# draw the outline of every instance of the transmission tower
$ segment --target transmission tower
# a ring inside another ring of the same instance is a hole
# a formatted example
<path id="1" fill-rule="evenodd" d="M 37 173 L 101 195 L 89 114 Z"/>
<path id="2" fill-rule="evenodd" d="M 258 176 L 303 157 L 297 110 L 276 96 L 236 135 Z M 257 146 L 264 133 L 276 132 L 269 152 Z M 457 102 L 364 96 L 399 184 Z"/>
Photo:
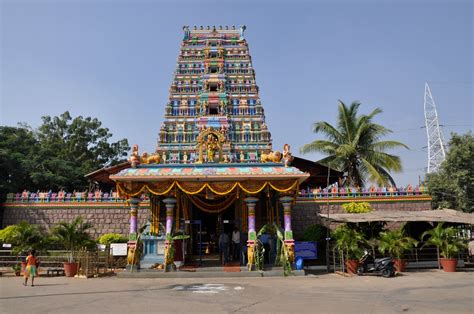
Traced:
<path id="1" fill-rule="evenodd" d="M 426 81 L 425 85 L 424 100 L 424 104 L 425 124 L 427 133 L 428 143 L 428 162 L 427 173 L 432 173 L 438 171 L 441 164 L 445 159 L 445 154 L 444 139 L 440 127 L 435 103 L 431 93 L 430 87 Z"/>

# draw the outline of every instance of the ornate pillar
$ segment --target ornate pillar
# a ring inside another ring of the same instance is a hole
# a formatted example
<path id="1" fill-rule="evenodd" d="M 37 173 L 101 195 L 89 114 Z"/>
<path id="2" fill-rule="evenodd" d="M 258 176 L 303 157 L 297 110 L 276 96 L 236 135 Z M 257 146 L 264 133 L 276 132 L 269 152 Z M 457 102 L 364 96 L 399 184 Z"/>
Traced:
<path id="1" fill-rule="evenodd" d="M 137 241 L 138 223 L 137 218 L 140 200 L 139 198 L 130 198 L 129 201 L 131 209 L 130 210 L 130 221 L 129 240 L 127 246 L 128 250 L 127 251 L 127 270 L 131 271 L 135 270 L 139 267 L 141 248 L 140 250 L 139 246 L 137 251 Z"/>
<path id="2" fill-rule="evenodd" d="M 163 200 L 165 204 L 166 210 L 166 237 L 171 236 L 173 224 L 173 218 L 174 208 L 177 202 L 178 201 L 174 198 L 169 197 Z M 174 263 L 174 259 L 169 255 L 169 251 L 171 247 L 170 242 L 166 239 L 165 243 L 164 262 L 164 266 L 166 270 L 169 267 Z"/>
<path id="3" fill-rule="evenodd" d="M 131 209 L 130 212 L 130 225 L 129 236 L 129 240 L 134 241 L 137 239 L 138 224 L 137 217 L 139 207 L 140 199 L 138 198 L 130 198 L 129 201 Z"/>
<path id="4" fill-rule="evenodd" d="M 248 263 L 250 268 L 252 263 L 253 265 L 254 246 L 257 239 L 257 237 L 255 227 L 255 209 L 258 199 L 254 197 L 248 197 L 244 199 L 244 200 L 247 206 L 248 216 L 248 234 L 247 249 Z"/>
<path id="5" fill-rule="evenodd" d="M 166 211 L 166 235 L 170 235 L 172 231 L 173 221 L 174 208 L 177 202 L 178 201 L 174 198 L 167 198 L 162 201 L 165 203 Z"/>
<path id="6" fill-rule="evenodd" d="M 284 218 L 284 239 L 285 245 L 287 248 L 290 262 L 294 262 L 294 242 L 291 224 L 291 208 L 293 200 L 294 200 L 293 197 L 285 196 L 284 196 L 280 198 L 280 202 L 281 202 L 283 206 Z"/>

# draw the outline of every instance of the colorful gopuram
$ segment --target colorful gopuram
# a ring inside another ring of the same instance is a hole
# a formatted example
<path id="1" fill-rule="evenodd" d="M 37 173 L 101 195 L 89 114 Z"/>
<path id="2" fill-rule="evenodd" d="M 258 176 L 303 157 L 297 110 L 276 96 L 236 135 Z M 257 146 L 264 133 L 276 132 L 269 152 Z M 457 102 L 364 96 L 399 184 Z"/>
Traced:
<path id="1" fill-rule="evenodd" d="M 169 98 L 165 108 L 165 119 L 159 131 L 157 152 L 163 160 L 171 163 L 208 162 L 209 155 L 196 153 L 196 147 L 209 139 L 205 136 L 200 136 L 204 130 L 214 130 L 222 135 L 220 140 L 225 140 L 218 157 L 220 161 L 257 162 L 261 154 L 272 149 L 271 135 L 265 122 L 264 111 L 260 100 L 259 93 L 248 45 L 244 37 L 245 27 L 195 27 L 191 29 L 185 25 L 183 39 L 173 80 L 169 92 Z"/>

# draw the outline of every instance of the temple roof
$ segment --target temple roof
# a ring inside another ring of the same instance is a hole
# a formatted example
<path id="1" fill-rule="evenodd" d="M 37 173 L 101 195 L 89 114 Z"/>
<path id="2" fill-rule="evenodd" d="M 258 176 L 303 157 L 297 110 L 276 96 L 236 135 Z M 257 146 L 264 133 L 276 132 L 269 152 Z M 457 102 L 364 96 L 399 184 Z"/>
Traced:
<path id="1" fill-rule="evenodd" d="M 309 177 L 309 174 L 305 173 L 294 167 L 286 167 L 282 164 L 272 163 L 232 164 L 211 164 L 164 164 L 140 165 L 135 168 L 130 168 L 124 169 L 114 175 L 110 175 L 110 179 L 117 181 L 164 181 L 168 180 L 199 181 L 240 181 L 252 179 L 257 179 L 265 180 L 269 179 L 276 180 L 296 179 L 301 183 Z"/>

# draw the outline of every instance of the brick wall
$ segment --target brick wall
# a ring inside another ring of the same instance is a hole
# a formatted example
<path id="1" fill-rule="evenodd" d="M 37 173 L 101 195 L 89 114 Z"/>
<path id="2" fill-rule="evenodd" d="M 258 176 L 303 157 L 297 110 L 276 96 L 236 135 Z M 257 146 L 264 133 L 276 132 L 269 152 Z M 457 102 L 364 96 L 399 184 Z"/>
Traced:
<path id="1" fill-rule="evenodd" d="M 115 206 L 99 208 L 82 206 L 80 208 L 74 207 L 68 208 L 62 207 L 58 208 L 52 207 L 29 205 L 19 207 L 6 205 L 3 209 L 3 227 L 23 221 L 26 221 L 32 224 L 39 224 L 47 230 L 57 223 L 63 221 L 71 221 L 77 217 L 82 216 L 84 220 L 90 222 L 94 227 L 89 231 L 94 239 L 105 233 L 118 233 L 128 237 L 129 229 L 129 208 L 124 205 L 120 207 Z M 149 211 L 147 208 L 141 208 L 138 213 L 139 226 L 142 226 L 146 221 Z"/>
<path id="2" fill-rule="evenodd" d="M 342 206 L 343 202 L 337 203 L 328 203 L 305 201 L 298 201 L 292 211 L 292 225 L 295 238 L 301 237 L 306 228 L 314 224 L 321 224 L 318 214 L 326 215 L 329 206 L 329 214 L 344 213 Z M 425 200 L 423 201 L 401 201 L 379 202 L 370 202 L 371 207 L 375 210 L 380 211 L 388 211 L 392 210 L 403 211 L 410 211 L 431 210 L 431 200 Z"/>
<path id="3" fill-rule="evenodd" d="M 129 231 L 129 207 L 121 203 L 112 203 L 107 206 L 107 203 L 70 205 L 66 204 L 59 205 L 43 203 L 45 204 L 6 204 L 3 208 L 3 227 L 23 221 L 26 221 L 33 224 L 39 224 L 47 230 L 57 223 L 63 221 L 71 221 L 76 217 L 81 216 L 93 225 L 91 234 L 94 238 L 106 233 L 117 233 L 127 236 Z M 312 224 L 321 223 L 317 215 L 319 213 L 326 214 L 328 205 L 320 201 L 316 202 L 309 200 L 299 199 L 292 211 L 292 226 L 295 238 L 301 237 L 304 230 Z M 431 200 L 405 201 L 375 202 L 370 202 L 373 209 L 381 211 L 386 210 L 401 210 L 408 211 L 431 210 Z M 148 204 L 140 207 L 138 215 L 140 227 L 145 223 L 149 214 Z M 343 213 L 342 204 L 346 202 L 338 202 L 333 201 L 329 206 L 330 213 Z"/>

